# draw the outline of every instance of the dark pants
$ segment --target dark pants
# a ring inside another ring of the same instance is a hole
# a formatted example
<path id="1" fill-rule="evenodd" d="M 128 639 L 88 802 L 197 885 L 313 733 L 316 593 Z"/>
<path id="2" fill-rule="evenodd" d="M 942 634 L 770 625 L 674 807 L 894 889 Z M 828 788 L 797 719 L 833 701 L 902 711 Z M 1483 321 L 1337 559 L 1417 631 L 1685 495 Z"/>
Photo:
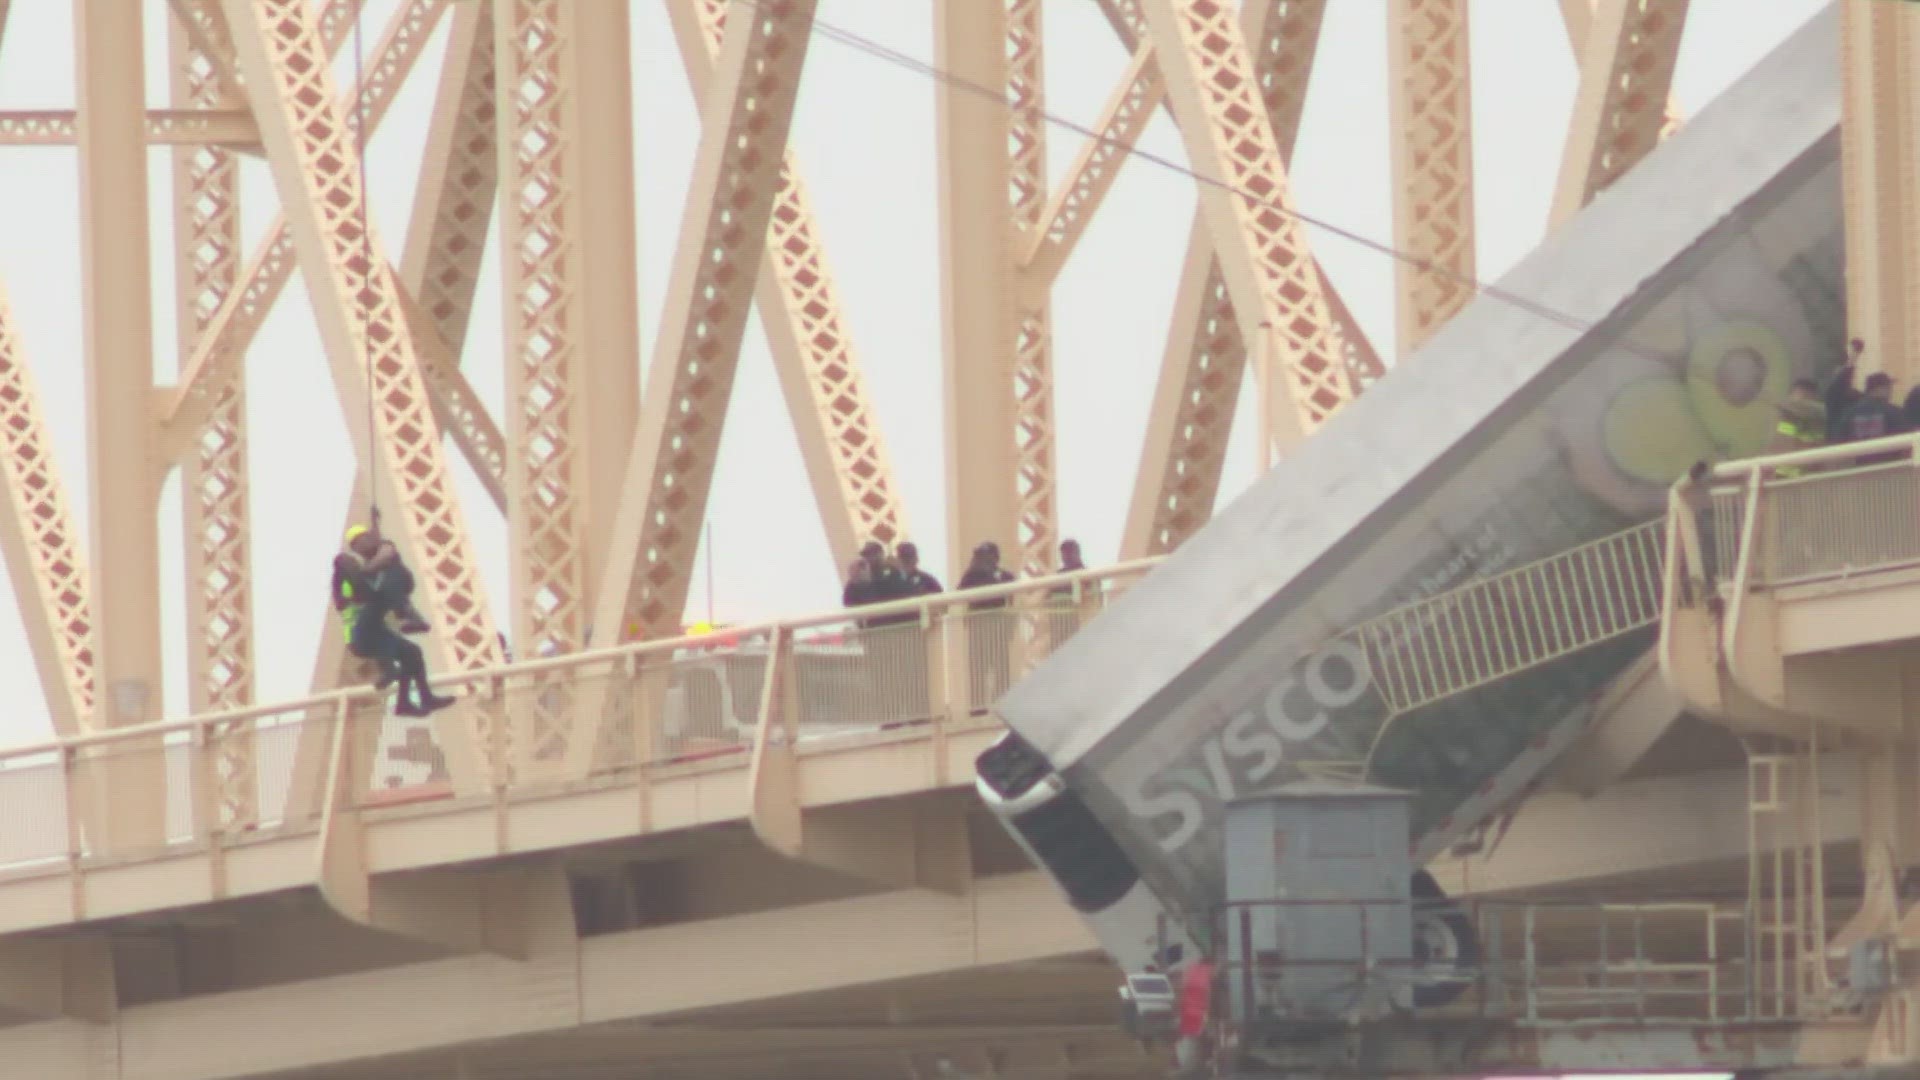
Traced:
<path id="1" fill-rule="evenodd" d="M 371 610 L 363 611 L 354 626 L 349 648 L 356 656 L 381 663 L 387 674 L 397 676 L 399 683 L 399 696 L 402 703 L 417 700 L 424 703 L 429 697 L 423 651 L 419 646 L 395 633 L 386 623 L 384 611 Z"/>

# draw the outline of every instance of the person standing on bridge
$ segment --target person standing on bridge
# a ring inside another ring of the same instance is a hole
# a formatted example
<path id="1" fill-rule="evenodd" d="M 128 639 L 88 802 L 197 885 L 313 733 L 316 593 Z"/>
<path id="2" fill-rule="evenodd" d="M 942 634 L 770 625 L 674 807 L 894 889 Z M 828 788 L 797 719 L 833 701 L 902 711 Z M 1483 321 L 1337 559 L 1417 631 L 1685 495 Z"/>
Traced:
<path id="1" fill-rule="evenodd" d="M 1783 454 L 1816 448 L 1824 444 L 1829 431 L 1829 419 L 1819 396 L 1819 387 L 1809 379 L 1798 379 L 1791 385 L 1788 397 L 1777 406 L 1778 415 L 1773 434 L 1766 448 L 1768 454 Z M 1802 469 L 1786 465 L 1775 470 L 1779 476 L 1790 478 L 1802 475 Z"/>
<path id="2" fill-rule="evenodd" d="M 1013 614 L 1006 610 L 1010 598 L 1002 596 L 971 602 L 967 616 L 970 684 L 969 708 L 973 712 L 984 712 L 1008 687 L 1010 680 L 1010 656 L 1016 624 Z M 1011 583 L 1016 579 L 1000 565 L 1000 552 L 996 543 L 987 540 L 975 548 L 968 568 L 957 586 L 963 591 Z"/>
<path id="3" fill-rule="evenodd" d="M 1083 608 L 1088 606 L 1090 588 L 1098 588 L 1095 582 L 1083 582 L 1078 584 L 1060 583 L 1050 588 L 1046 595 L 1047 620 L 1049 629 L 1049 653 L 1056 650 L 1078 631 L 1083 619 Z M 1086 570 L 1080 546 L 1076 539 L 1068 538 L 1059 543 L 1059 574 L 1079 573 Z"/>
<path id="4" fill-rule="evenodd" d="M 933 714 L 928 677 L 927 643 L 921 611 L 910 610 L 873 619 L 871 625 L 884 631 L 870 636 L 868 652 L 878 667 L 882 694 L 891 720 L 906 721 L 925 719 Z M 943 592 L 941 583 L 920 566 L 917 548 L 912 542 L 899 542 L 895 548 L 891 574 L 885 579 L 887 592 L 882 602 L 924 597 Z"/>
<path id="5" fill-rule="evenodd" d="M 411 605 L 412 576 L 400 560 L 396 547 L 379 536 L 376 517 L 371 525 L 355 525 L 346 533 L 346 549 L 336 556 L 333 566 L 332 599 L 341 620 L 345 640 L 352 654 L 381 664 L 381 673 L 374 684 L 378 689 L 399 682 L 397 715 L 424 716 L 452 704 L 454 699 L 434 696 L 428 684 L 423 651 L 388 625 L 388 615 L 409 611 L 415 624 L 425 624 Z"/>

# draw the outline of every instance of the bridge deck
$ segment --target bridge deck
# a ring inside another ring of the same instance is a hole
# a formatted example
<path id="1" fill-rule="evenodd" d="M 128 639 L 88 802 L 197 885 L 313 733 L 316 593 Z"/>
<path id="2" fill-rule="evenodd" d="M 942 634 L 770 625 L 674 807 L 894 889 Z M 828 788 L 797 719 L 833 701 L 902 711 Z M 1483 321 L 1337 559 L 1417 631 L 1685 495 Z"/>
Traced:
<path id="1" fill-rule="evenodd" d="M 365 873 L 375 874 L 470 862 L 742 821 L 762 832 L 804 809 L 894 797 L 971 784 L 973 760 L 1001 731 L 985 704 L 1151 565 L 1138 563 L 950 597 L 862 609 L 857 621 L 844 612 L 510 665 L 444 681 L 461 702 L 426 722 L 390 716 L 386 698 L 362 688 L 0 753 L 0 934 L 275 892 L 316 883 L 331 818 L 349 812 L 364 829 Z M 165 825 L 143 843 L 109 843 L 96 792 L 131 765 L 165 776 Z M 971 606 L 1004 595 L 1009 607 L 979 612 Z M 908 621 L 875 627 L 893 613 Z"/>

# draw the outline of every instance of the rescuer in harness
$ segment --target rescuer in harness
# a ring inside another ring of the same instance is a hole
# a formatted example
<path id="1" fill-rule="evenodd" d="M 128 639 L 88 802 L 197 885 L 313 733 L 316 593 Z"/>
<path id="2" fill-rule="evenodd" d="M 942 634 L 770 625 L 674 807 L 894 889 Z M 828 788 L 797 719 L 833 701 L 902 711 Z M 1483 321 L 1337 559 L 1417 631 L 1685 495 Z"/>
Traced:
<path id="1" fill-rule="evenodd" d="M 345 549 L 333 560 L 332 601 L 340 616 L 346 644 L 354 655 L 381 663 L 382 671 L 375 684 L 379 689 L 398 681 L 400 685 L 395 712 L 405 716 L 423 716 L 451 704 L 454 699 L 437 697 L 429 690 L 422 649 L 395 631 L 388 623 L 389 614 L 399 617 L 402 631 L 416 634 L 431 628 L 412 605 L 413 576 L 401 561 L 396 548 L 379 535 L 377 512 L 370 525 L 355 525 L 347 531 Z"/>

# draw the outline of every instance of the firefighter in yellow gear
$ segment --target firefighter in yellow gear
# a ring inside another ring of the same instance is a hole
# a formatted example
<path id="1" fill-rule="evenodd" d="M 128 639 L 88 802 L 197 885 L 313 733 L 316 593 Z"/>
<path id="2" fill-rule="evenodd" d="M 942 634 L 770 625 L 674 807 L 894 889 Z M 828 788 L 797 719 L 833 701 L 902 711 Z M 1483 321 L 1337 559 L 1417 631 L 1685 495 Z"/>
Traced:
<path id="1" fill-rule="evenodd" d="M 1827 428 L 1826 410 L 1820 399 L 1818 386 L 1812 380 L 1802 379 L 1793 383 L 1787 399 L 1777 407 L 1777 418 L 1773 434 L 1767 446 L 1767 453 L 1780 454 L 1812 449 L 1824 445 Z M 1784 466 L 1775 469 L 1776 475 L 1787 478 L 1804 475 L 1804 467 Z"/>

